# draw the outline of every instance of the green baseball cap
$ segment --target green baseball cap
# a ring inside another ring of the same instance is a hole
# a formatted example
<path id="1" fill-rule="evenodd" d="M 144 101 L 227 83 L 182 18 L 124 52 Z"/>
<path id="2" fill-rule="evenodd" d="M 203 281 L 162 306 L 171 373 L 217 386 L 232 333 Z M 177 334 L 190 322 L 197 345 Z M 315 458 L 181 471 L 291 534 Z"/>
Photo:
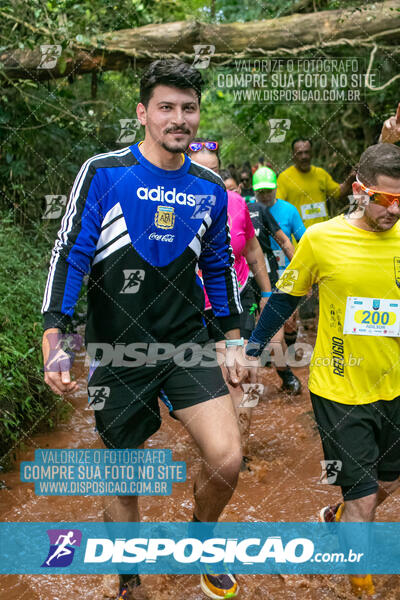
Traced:
<path id="1" fill-rule="evenodd" d="M 256 170 L 253 176 L 252 183 L 253 181 L 253 190 L 255 191 L 263 189 L 275 189 L 277 186 L 277 178 L 275 172 L 271 169 L 267 167 L 261 167 Z"/>

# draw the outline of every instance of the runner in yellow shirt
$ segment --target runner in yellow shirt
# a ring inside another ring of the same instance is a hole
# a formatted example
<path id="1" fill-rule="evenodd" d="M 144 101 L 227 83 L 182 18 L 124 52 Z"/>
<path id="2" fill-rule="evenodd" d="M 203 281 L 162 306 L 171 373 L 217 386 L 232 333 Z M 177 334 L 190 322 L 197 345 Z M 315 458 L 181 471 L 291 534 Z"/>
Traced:
<path id="1" fill-rule="evenodd" d="M 351 185 L 354 180 L 353 170 L 342 184 L 335 182 L 329 173 L 322 168 L 311 165 L 312 155 L 312 142 L 308 139 L 297 138 L 292 143 L 293 165 L 282 172 L 278 177 L 277 198 L 288 201 L 298 209 L 306 228 L 316 223 L 329 219 L 329 199 L 337 200 L 351 194 Z"/>
<path id="2" fill-rule="evenodd" d="M 340 184 L 334 181 L 330 174 L 322 168 L 311 165 L 312 157 L 312 143 L 310 139 L 297 138 L 292 143 L 292 151 L 293 165 L 285 170 L 278 176 L 277 185 L 277 198 L 287 201 L 295 206 L 298 210 L 306 228 L 312 225 L 329 219 L 329 214 L 333 212 L 331 202 L 351 194 L 351 185 L 354 180 L 354 175 L 353 171 L 349 174 L 344 183 Z M 317 291 L 315 287 L 310 293 L 307 301 L 300 306 L 299 315 L 305 328 L 313 327 L 313 319 L 317 316 L 318 304 Z"/>
<path id="3" fill-rule="evenodd" d="M 313 284 L 318 284 L 320 293 L 320 314 L 317 339 L 310 367 L 309 389 L 316 419 L 321 437 L 327 473 L 334 476 L 330 482 L 341 486 L 344 502 L 321 510 L 320 517 L 323 521 L 369 522 L 374 520 L 376 507 L 399 487 L 400 461 L 400 149 L 392 144 L 383 143 L 368 148 L 362 155 L 358 166 L 357 179 L 353 184 L 354 211 L 313 226 L 304 234 L 291 262 L 276 285 L 280 292 L 272 294 L 247 345 L 248 356 L 259 356 L 264 346 L 295 309 L 301 297 L 305 296 Z M 368 576 L 350 576 L 354 591 L 372 594 L 374 589 L 372 578 Z"/>

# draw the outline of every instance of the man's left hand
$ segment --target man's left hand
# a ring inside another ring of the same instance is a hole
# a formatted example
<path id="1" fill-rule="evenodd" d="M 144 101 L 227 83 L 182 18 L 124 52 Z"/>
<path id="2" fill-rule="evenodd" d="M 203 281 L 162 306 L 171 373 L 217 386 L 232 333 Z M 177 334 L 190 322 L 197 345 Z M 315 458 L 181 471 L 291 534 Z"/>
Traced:
<path id="1" fill-rule="evenodd" d="M 228 375 L 228 383 L 236 387 L 244 380 L 248 377 L 248 368 L 244 365 L 246 364 L 245 359 L 243 346 L 233 346 L 226 348 L 225 361 L 226 366 Z"/>

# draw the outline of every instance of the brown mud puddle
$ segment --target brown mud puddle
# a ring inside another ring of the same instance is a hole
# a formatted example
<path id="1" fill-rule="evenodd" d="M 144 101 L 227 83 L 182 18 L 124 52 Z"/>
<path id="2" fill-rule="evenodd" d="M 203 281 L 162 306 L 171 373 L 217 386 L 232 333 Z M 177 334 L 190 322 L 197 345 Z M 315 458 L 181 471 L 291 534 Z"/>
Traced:
<path id="1" fill-rule="evenodd" d="M 320 483 L 322 453 L 318 434 L 314 425 L 307 386 L 308 368 L 295 369 L 302 382 L 303 390 L 301 396 L 292 398 L 279 391 L 280 380 L 273 369 L 264 369 L 265 394 L 262 400 L 254 410 L 249 447 L 252 458 L 249 471 L 241 473 L 237 488 L 231 501 L 221 516 L 221 521 L 315 521 L 320 507 L 340 500 L 340 493 L 337 489 Z M 39 522 L 98 521 L 102 519 L 102 499 L 86 497 L 51 497 L 35 496 L 33 485 L 19 482 L 19 460 L 33 460 L 35 448 L 86 448 L 99 447 L 92 413 L 87 411 L 86 374 L 81 361 L 74 369 L 80 384 L 80 391 L 67 399 L 75 408 L 70 422 L 59 425 L 56 431 L 29 438 L 30 448 L 20 454 L 15 470 L 1 475 L 8 488 L 0 490 L 0 520 L 5 521 L 35 521 Z M 149 497 L 141 499 L 141 519 L 151 521 L 185 521 L 191 519 L 193 506 L 192 497 L 193 480 L 200 465 L 199 455 L 191 440 L 179 423 L 169 417 L 166 409 L 162 405 L 163 421 L 161 429 L 148 441 L 148 448 L 173 448 L 173 460 L 186 460 L 188 465 L 187 482 L 174 485 L 172 496 L 163 498 Z M 290 600 L 294 599 L 315 600 L 354 600 L 346 576 L 319 576 L 239 575 L 238 580 L 241 590 L 237 600 Z M 2 575 L 0 579 L 0 600 L 102 600 L 102 576 L 60 575 Z M 142 578 L 150 600 L 206 600 L 199 587 L 199 576 L 147 575 Z M 400 596 L 400 576 L 375 576 L 376 590 L 375 598 L 381 600 L 398 600 Z M 378 511 L 377 520 L 382 521 L 398 521 L 399 495 L 388 500 Z"/>

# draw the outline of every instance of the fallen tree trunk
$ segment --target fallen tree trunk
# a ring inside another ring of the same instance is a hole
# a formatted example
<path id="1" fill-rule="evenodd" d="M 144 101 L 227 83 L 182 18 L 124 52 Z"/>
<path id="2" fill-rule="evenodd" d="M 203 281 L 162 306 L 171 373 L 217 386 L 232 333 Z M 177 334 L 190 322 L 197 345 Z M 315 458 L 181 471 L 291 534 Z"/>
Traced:
<path id="1" fill-rule="evenodd" d="M 133 64 L 141 66 L 156 58 L 176 57 L 192 61 L 194 57 L 194 44 L 209 44 L 215 46 L 215 53 L 212 58 L 212 64 L 232 64 L 236 59 L 275 55 L 295 55 L 313 49 L 326 49 L 344 46 L 372 46 L 377 42 L 385 44 L 393 50 L 396 42 L 400 41 L 400 16 L 398 0 L 390 1 L 353 9 L 325 11 L 306 14 L 297 14 L 264 21 L 215 25 L 188 21 L 151 25 L 133 29 L 126 29 L 99 35 L 87 45 L 73 43 L 61 56 L 53 68 L 44 68 L 40 66 L 43 61 L 42 50 L 17 50 L 0 54 L 4 74 L 11 79 L 21 78 L 43 80 L 102 70 L 121 70 Z"/>

